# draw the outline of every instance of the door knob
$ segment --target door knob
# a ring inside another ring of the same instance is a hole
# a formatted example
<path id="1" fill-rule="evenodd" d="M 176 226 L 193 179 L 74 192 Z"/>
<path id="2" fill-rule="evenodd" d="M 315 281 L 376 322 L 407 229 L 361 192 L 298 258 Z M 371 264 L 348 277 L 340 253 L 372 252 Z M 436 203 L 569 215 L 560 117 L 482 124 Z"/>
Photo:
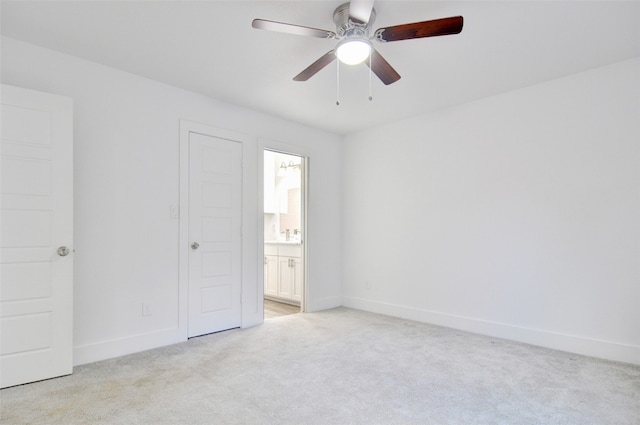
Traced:
<path id="1" fill-rule="evenodd" d="M 57 253 L 58 255 L 63 257 L 68 255 L 70 253 L 70 249 L 69 248 L 65 246 L 62 246 L 57 249 Z"/>
<path id="2" fill-rule="evenodd" d="M 199 243 L 195 242 L 194 241 L 191 245 L 191 247 L 193 250 L 197 250 L 199 247 L 200 246 Z"/>

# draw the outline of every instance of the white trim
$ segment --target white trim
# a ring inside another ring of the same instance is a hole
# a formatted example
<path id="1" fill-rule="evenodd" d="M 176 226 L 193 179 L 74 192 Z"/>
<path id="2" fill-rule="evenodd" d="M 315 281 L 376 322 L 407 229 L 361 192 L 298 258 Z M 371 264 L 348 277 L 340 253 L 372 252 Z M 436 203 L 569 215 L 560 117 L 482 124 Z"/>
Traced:
<path id="1" fill-rule="evenodd" d="M 337 296 L 332 297 L 328 297 L 320 299 L 314 299 L 313 302 L 309 304 L 309 312 L 313 312 L 331 309 L 339 307 L 342 305 L 342 299 Z"/>
<path id="2" fill-rule="evenodd" d="M 306 312 L 310 311 L 309 306 L 309 292 L 310 294 L 309 285 L 309 248 L 308 237 L 309 233 L 308 228 L 308 215 L 309 205 L 308 201 L 309 187 L 309 178 L 310 156 L 303 156 L 302 161 L 303 165 L 302 170 L 302 180 L 303 196 L 302 209 L 303 231 L 302 238 L 304 242 L 302 247 L 303 251 L 303 297 L 301 301 L 301 311 Z"/>
<path id="3" fill-rule="evenodd" d="M 257 149 L 257 189 L 258 207 L 256 210 L 257 234 L 257 238 L 256 242 L 257 246 L 257 279 L 258 289 L 257 294 L 259 300 L 264 300 L 264 262 L 265 257 L 264 250 L 264 148 L 258 138 Z M 264 321 L 264 301 L 260 305 L 259 309 L 262 316 L 262 324 Z"/>
<path id="4" fill-rule="evenodd" d="M 152 349 L 185 341 L 180 331 L 177 327 L 148 333 L 130 336 L 122 338 L 98 342 L 74 347 L 74 366 L 85 364 L 108 359 Z"/>
<path id="5" fill-rule="evenodd" d="M 530 344 L 594 357 L 640 365 L 640 346 L 631 345 L 536 329 L 523 327 L 509 324 L 421 309 L 352 297 L 343 297 L 342 302 L 343 306 L 372 312 L 461 330 L 496 337 Z"/>
<path id="6" fill-rule="evenodd" d="M 179 260 L 179 298 L 178 331 L 183 341 L 188 338 L 188 265 L 189 243 L 188 225 L 189 211 L 189 133 L 196 133 L 227 140 L 242 143 L 242 179 L 243 183 L 242 198 L 242 298 L 241 328 L 256 325 L 256 318 L 247 313 L 249 301 L 245 295 L 253 292 L 249 286 L 258 284 L 247 277 L 244 266 L 254 259 L 247 258 L 248 251 L 247 247 L 254 242 L 250 240 L 250 232 L 245 231 L 249 219 L 253 220 L 252 213 L 248 207 L 251 203 L 246 201 L 247 191 L 244 186 L 247 181 L 246 153 L 247 147 L 255 140 L 249 135 L 231 130 L 218 128 L 203 124 L 184 120 L 180 120 L 180 162 L 179 173 L 180 177 Z"/>

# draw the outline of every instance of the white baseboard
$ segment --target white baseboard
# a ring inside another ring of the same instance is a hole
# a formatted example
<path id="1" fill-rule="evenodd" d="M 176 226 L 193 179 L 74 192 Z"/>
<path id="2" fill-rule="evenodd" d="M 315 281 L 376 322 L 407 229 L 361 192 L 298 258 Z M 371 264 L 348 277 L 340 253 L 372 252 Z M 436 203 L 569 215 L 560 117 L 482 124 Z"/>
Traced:
<path id="1" fill-rule="evenodd" d="M 314 299 L 313 302 L 310 302 L 307 311 L 312 312 L 326 310 L 339 307 L 342 305 L 342 297 L 328 297 L 326 298 L 318 299 Z"/>
<path id="2" fill-rule="evenodd" d="M 74 366 L 85 364 L 117 357 L 177 343 L 186 341 L 186 335 L 177 328 L 169 328 L 171 329 L 162 330 L 147 334 L 137 335 L 124 338 L 100 342 L 74 347 Z"/>
<path id="3" fill-rule="evenodd" d="M 432 324 L 525 343 L 605 359 L 640 365 L 640 346 L 623 344 L 536 329 L 522 327 L 504 323 L 490 321 L 409 307 L 352 297 L 342 297 L 342 306 Z"/>
<path id="4" fill-rule="evenodd" d="M 282 298 L 277 297 L 273 296 L 269 296 L 265 295 L 263 299 L 268 300 L 274 301 L 280 303 L 286 304 L 299 307 L 300 306 L 300 302 L 298 301 Z"/>

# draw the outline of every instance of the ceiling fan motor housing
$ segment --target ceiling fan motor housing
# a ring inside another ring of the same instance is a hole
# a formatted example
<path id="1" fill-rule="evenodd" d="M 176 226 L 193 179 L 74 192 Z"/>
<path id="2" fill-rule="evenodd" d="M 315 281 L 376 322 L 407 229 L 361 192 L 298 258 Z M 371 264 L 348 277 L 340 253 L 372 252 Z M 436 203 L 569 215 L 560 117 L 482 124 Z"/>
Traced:
<path id="1" fill-rule="evenodd" d="M 369 21 L 366 23 L 351 19 L 349 13 L 349 3 L 345 3 L 336 8 L 333 15 L 333 20 L 336 26 L 336 32 L 339 38 L 369 38 L 369 29 L 375 20 L 376 14 L 375 9 L 372 9 Z"/>

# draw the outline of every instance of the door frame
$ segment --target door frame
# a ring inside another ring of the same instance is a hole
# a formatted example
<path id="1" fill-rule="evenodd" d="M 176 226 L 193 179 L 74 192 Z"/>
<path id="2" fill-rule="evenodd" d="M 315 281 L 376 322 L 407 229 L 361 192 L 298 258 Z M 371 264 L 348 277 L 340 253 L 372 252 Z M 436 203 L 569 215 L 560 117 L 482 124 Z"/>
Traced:
<path id="1" fill-rule="evenodd" d="M 241 293 L 241 327 L 251 326 L 254 320 L 246 313 L 252 311 L 250 300 L 246 298 L 256 291 L 248 281 L 245 264 L 249 264 L 248 261 L 253 262 L 253 258 L 248 256 L 250 252 L 250 236 L 245 227 L 249 219 L 253 220 L 253 215 L 248 215 L 247 193 L 251 191 L 244 187 L 247 181 L 246 176 L 247 146 L 256 139 L 246 134 L 190 121 L 180 120 L 180 147 L 179 186 L 179 283 L 178 329 L 183 340 L 188 339 L 188 315 L 189 261 L 189 158 L 190 150 L 189 145 L 190 133 L 195 133 L 240 143 L 242 147 L 242 174 L 243 182 L 241 215 L 242 225 L 242 231 L 241 244 L 242 248 Z"/>
<path id="2" fill-rule="evenodd" d="M 303 296 L 301 302 L 301 312 L 308 312 L 310 286 L 309 283 L 309 248 L 310 244 L 308 214 L 309 177 L 310 173 L 309 170 L 311 159 L 311 152 L 303 147 L 298 146 L 263 138 L 258 138 L 258 170 L 259 182 L 258 187 L 260 208 L 259 208 L 258 231 L 259 238 L 258 275 L 260 300 L 264 300 L 264 213 L 263 209 L 264 201 L 264 151 L 267 150 L 301 157 L 303 166 L 302 175 L 302 185 L 303 197 L 302 201 L 303 241 L 302 247 L 303 253 Z"/>

